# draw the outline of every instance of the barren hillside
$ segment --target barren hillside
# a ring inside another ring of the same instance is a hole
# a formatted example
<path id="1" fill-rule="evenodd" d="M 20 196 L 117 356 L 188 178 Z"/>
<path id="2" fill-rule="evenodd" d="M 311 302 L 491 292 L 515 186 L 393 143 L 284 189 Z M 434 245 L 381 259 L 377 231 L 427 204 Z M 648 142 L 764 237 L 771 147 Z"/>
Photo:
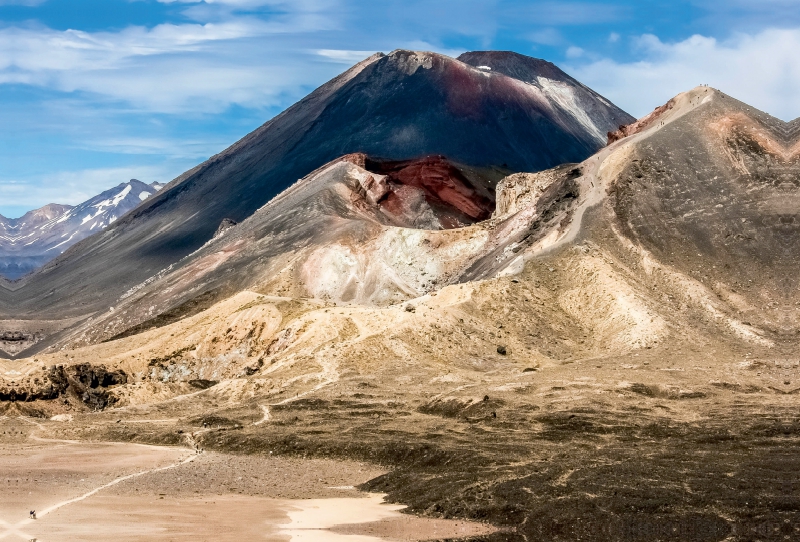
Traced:
<path id="1" fill-rule="evenodd" d="M 323 165 L 239 223 L 228 228 L 180 262 L 130 289 L 109 310 L 77 324 L 33 358 L 2 362 L 6 377 L 0 394 L 6 413 L 55 418 L 44 426 L 54 436 L 179 444 L 189 435 L 204 447 L 240 453 L 350 458 L 385 465 L 392 471 L 365 484 L 425 515 L 478 519 L 506 528 L 489 539 L 750 540 L 748 533 L 796 522 L 797 512 L 797 384 L 794 210 L 798 207 L 796 143 L 783 123 L 716 90 L 700 86 L 675 98 L 653 115 L 611 138 L 614 142 L 586 160 L 537 173 L 517 173 L 500 180 L 491 199 L 485 170 L 442 161 L 428 177 L 419 164 L 379 165 L 359 156 L 346 156 Z M 496 201 L 493 215 L 454 225 L 483 199 Z"/>

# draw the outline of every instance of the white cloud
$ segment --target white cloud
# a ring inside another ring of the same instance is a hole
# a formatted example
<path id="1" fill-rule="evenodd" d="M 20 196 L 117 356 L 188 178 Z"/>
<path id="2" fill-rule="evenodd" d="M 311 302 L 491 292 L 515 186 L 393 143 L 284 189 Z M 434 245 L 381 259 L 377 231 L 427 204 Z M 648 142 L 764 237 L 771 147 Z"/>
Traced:
<path id="1" fill-rule="evenodd" d="M 152 137 L 119 136 L 100 139 L 89 138 L 85 140 L 73 143 L 73 148 L 127 155 L 144 155 L 165 156 L 172 160 L 193 160 L 200 161 L 209 157 L 230 145 L 230 141 L 209 138 L 205 139 L 175 139 Z"/>
<path id="2" fill-rule="evenodd" d="M 582 48 L 574 46 L 570 46 L 566 51 L 566 56 L 571 59 L 583 57 L 585 52 Z"/>
<path id="3" fill-rule="evenodd" d="M 238 13 L 261 8 L 269 8 L 269 11 L 278 13 L 310 15 L 324 13 L 328 14 L 337 9 L 341 12 L 340 0 L 204 0 L 157 0 L 162 3 L 187 5 L 184 14 L 196 20 L 204 21 L 217 20 L 231 17 Z"/>
<path id="4" fill-rule="evenodd" d="M 725 42 L 698 35 L 677 43 L 666 43 L 651 35 L 645 35 L 635 40 L 634 47 L 641 60 L 625 63 L 607 59 L 569 66 L 566 70 L 583 83 L 597 90 L 624 109 L 637 116 L 642 116 L 677 94 L 701 84 L 709 84 L 736 98 L 777 117 L 787 120 L 800 116 L 800 102 L 796 99 L 800 91 L 800 57 L 796 53 L 800 48 L 800 29 L 769 29 L 753 35 L 740 34 Z"/>
<path id="5" fill-rule="evenodd" d="M 334 61 L 349 65 L 353 65 L 376 53 L 373 51 L 362 51 L 327 49 L 316 50 L 316 54 Z"/>
<path id="6" fill-rule="evenodd" d="M 181 25 L 163 24 L 150 29 L 131 27 L 116 33 L 104 32 L 92 33 L 73 30 L 59 31 L 48 29 L 26 29 L 13 27 L 0 30 L 0 69 L 15 68 L 17 72 L 32 74 L 78 70 L 104 70 L 118 67 L 120 62 L 130 58 L 163 54 L 197 51 L 218 41 L 238 39 L 259 35 L 269 30 L 264 23 L 250 20 L 215 24 L 187 24 Z"/>

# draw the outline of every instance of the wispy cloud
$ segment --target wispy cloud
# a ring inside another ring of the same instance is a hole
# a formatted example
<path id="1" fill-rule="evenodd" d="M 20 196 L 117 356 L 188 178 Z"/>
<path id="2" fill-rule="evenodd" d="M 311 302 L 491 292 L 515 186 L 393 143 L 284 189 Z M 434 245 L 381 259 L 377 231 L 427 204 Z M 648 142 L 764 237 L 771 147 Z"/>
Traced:
<path id="1" fill-rule="evenodd" d="M 216 21 L 228 19 L 245 13 L 278 14 L 290 15 L 296 19 L 304 19 L 308 21 L 314 21 L 316 25 L 324 25 L 329 24 L 335 19 L 334 14 L 343 10 L 342 1 L 338 0 L 198 0 L 157 0 L 161 3 L 170 4 L 183 4 L 187 7 L 183 12 L 187 17 L 199 21 Z"/>
<path id="2" fill-rule="evenodd" d="M 327 49 L 321 49 L 316 51 L 317 54 L 321 56 L 343 64 L 352 65 L 357 63 L 374 54 L 374 51 L 357 51 L 349 50 Z"/>
<path id="3" fill-rule="evenodd" d="M 223 140 L 197 139 L 193 140 L 150 137 L 116 137 L 112 138 L 94 139 L 88 138 L 74 145 L 75 148 L 81 148 L 85 150 L 102 151 L 116 154 L 166 156 L 174 160 L 187 159 L 202 160 L 218 152 L 232 142 Z"/>
<path id="4" fill-rule="evenodd" d="M 0 6 L 17 5 L 33 7 L 43 4 L 47 0 L 0 0 Z"/>
<path id="5" fill-rule="evenodd" d="M 254 107 L 272 105 L 279 96 L 288 89 L 308 81 L 308 67 L 292 61 L 289 55 L 273 55 L 275 33 L 312 31 L 307 27 L 287 29 L 285 21 L 269 22 L 251 18 L 239 18 L 229 22 L 179 25 L 163 24 L 150 29 L 133 27 L 117 32 L 88 33 L 74 30 L 60 31 L 49 29 L 10 28 L 0 29 L 0 84 L 24 84 L 68 92 L 82 91 L 96 94 L 102 99 L 123 101 L 149 111 L 176 112 L 199 107 L 219 111 L 233 104 Z"/>
<path id="6" fill-rule="evenodd" d="M 543 2 L 534 2 L 508 7 L 502 11 L 504 20 L 515 19 L 518 23 L 521 18 L 527 22 L 543 26 L 575 26 L 604 24 L 621 20 L 630 16 L 631 9 L 617 3 L 577 2 L 572 1 L 547 1 Z"/>

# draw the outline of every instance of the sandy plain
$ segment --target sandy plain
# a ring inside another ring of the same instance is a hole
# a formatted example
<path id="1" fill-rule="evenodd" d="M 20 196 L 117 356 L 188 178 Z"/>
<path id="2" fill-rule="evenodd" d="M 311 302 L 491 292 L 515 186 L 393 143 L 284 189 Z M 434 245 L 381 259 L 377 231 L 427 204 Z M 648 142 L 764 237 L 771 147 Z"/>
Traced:
<path id="1" fill-rule="evenodd" d="M 471 536 L 491 532 L 485 525 L 467 522 L 417 518 L 399 513 L 405 506 L 384 504 L 383 495 L 358 492 L 354 487 L 384 473 L 379 468 L 358 462 L 292 458 L 237 456 L 201 451 L 190 448 L 48 439 L 37 436 L 40 422 L 20 417 L 6 417 L 0 421 L 0 482 L 4 486 L 0 498 L 0 540 L 75 541 L 95 540 L 136 541 L 260 540 L 306 542 L 376 542 L 382 540 L 414 540 Z M 30 519 L 29 510 L 36 510 L 37 519 Z"/>

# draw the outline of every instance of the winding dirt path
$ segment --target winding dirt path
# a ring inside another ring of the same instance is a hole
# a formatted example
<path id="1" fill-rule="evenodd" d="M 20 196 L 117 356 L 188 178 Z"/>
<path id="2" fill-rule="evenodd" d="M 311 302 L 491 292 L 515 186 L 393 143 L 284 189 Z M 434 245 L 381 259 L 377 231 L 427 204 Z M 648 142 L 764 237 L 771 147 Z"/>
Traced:
<path id="1" fill-rule="evenodd" d="M 119 477 L 88 492 L 78 497 L 57 503 L 37 513 L 37 517 L 43 517 L 63 507 L 86 499 L 98 493 L 103 490 L 128 480 L 148 474 L 169 470 L 179 467 L 194 460 L 198 457 L 198 453 L 193 454 L 177 462 L 167 466 L 146 470 L 131 474 Z M 35 521 L 33 520 L 26 520 L 29 522 Z"/>
<path id="2" fill-rule="evenodd" d="M 271 416 L 269 406 L 265 405 L 261 405 L 260 407 L 263 412 L 263 418 L 253 423 L 254 427 L 262 424 L 265 423 L 271 419 Z"/>

